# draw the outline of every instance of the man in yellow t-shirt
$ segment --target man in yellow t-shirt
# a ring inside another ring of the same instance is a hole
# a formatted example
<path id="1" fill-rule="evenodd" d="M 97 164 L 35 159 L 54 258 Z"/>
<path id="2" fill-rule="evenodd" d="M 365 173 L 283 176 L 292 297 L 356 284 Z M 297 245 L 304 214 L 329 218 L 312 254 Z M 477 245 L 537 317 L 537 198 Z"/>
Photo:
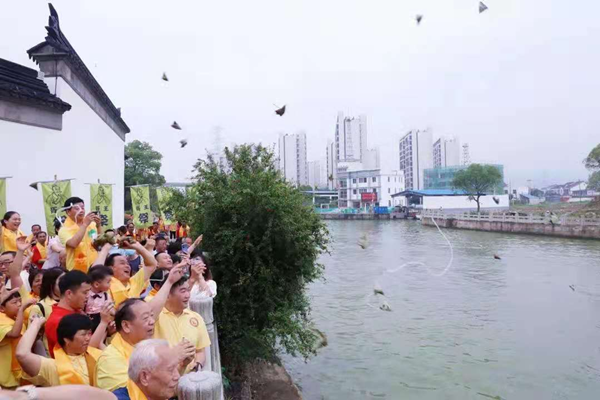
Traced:
<path id="1" fill-rule="evenodd" d="M 190 296 L 190 289 L 187 277 L 183 277 L 172 285 L 164 308 L 160 314 L 156 324 L 154 337 L 167 340 L 171 346 L 175 346 L 183 340 L 191 343 L 195 349 L 195 357 L 186 367 L 184 373 L 194 370 L 200 370 L 204 367 L 206 359 L 206 348 L 211 344 L 203 318 L 197 313 L 187 308 Z"/>
<path id="2" fill-rule="evenodd" d="M 118 253 L 109 255 L 103 265 L 110 267 L 113 272 L 109 291 L 116 307 L 127 299 L 140 297 L 141 293 L 148 287 L 150 277 L 157 267 L 157 262 L 151 252 L 138 242 L 130 244 L 123 242 L 123 247 L 135 250 L 144 259 L 144 268 L 140 270 L 131 278 L 131 267 L 128 262 L 126 257 Z"/>
<path id="3" fill-rule="evenodd" d="M 173 283 L 179 280 L 182 275 L 182 268 L 174 270 L 167 281 L 152 301 L 148 303 L 138 298 L 127 299 L 119 307 L 115 315 L 115 322 L 117 333 L 107 348 L 102 352 L 97 364 L 98 387 L 112 392 L 116 394 L 120 392 L 127 392 L 126 388 L 128 379 L 127 375 L 130 357 L 136 344 L 146 339 L 152 338 L 154 334 L 155 320 L 163 308 Z M 195 349 L 179 344 L 173 354 L 177 355 L 186 364 L 194 357 Z"/>
<path id="4" fill-rule="evenodd" d="M 67 218 L 58 233 L 61 242 L 66 247 L 67 257 L 66 266 L 68 270 L 79 270 L 86 273 L 91 265 L 95 260 L 97 256 L 97 252 L 93 247 L 93 241 L 101 232 L 101 225 L 99 216 L 93 212 L 85 215 L 85 206 L 83 200 L 77 197 L 70 197 L 65 203 Z"/>
<path id="5" fill-rule="evenodd" d="M 17 347 L 17 358 L 23 369 L 23 378 L 38 386 L 56 386 L 70 384 L 74 384 L 96 386 L 96 362 L 102 351 L 93 346 L 99 346 L 104 338 L 109 321 L 110 313 L 104 313 L 102 322 L 92 337 L 92 322 L 88 317 L 82 314 L 71 314 L 61 319 L 57 330 L 58 344 L 54 349 L 54 358 L 46 358 L 32 352 L 32 347 L 41 328 L 46 320 L 42 317 L 36 317 L 32 318 L 28 328 Z"/>

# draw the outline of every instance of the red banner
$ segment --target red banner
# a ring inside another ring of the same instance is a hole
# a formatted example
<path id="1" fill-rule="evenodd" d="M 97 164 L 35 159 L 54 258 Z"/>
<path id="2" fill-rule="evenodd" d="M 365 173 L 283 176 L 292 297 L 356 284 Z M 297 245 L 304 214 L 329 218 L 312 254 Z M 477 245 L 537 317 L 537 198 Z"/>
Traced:
<path id="1" fill-rule="evenodd" d="M 361 200 L 364 202 L 376 202 L 377 200 L 377 194 L 375 193 L 362 193 L 361 196 Z"/>

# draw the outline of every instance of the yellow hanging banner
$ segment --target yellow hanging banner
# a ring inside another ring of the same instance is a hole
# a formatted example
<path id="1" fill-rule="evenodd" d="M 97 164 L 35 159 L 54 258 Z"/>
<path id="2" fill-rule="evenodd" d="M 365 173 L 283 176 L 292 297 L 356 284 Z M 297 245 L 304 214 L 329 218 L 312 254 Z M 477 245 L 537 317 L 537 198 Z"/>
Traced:
<path id="1" fill-rule="evenodd" d="M 6 179 L 4 178 L 0 178 L 0 218 L 4 216 L 4 215 L 7 211 L 6 200 Z"/>
<path id="2" fill-rule="evenodd" d="M 62 208 L 65 202 L 71 195 L 71 180 L 64 180 L 62 181 L 58 181 L 46 183 L 41 183 L 42 190 L 46 224 L 46 231 L 50 234 L 54 234 L 54 220 L 58 210 Z M 63 213 L 62 217 L 64 217 Z"/>
<path id="3" fill-rule="evenodd" d="M 133 210 L 134 224 L 136 228 L 145 228 L 152 225 L 150 203 L 150 199 L 149 186 L 130 186 L 131 194 L 131 198 Z"/>
<path id="4" fill-rule="evenodd" d="M 91 210 L 97 212 L 101 220 L 102 231 L 113 228 L 112 191 L 112 185 L 104 184 L 91 184 L 90 188 Z"/>
<path id="5" fill-rule="evenodd" d="M 171 191 L 172 189 L 164 187 L 160 187 L 156 189 L 158 202 L 160 213 L 161 218 L 165 226 L 166 225 L 171 225 L 173 222 L 173 217 L 171 213 L 165 210 L 165 203 L 168 202 L 171 196 Z"/>

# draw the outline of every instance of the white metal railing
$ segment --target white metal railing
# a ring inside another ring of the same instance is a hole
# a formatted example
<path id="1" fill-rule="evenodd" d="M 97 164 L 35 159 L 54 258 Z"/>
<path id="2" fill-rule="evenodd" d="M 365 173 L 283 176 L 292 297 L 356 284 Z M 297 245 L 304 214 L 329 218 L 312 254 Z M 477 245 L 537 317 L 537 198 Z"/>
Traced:
<path id="1" fill-rule="evenodd" d="M 557 220 L 552 220 L 551 216 L 531 214 L 523 214 L 516 212 L 486 213 L 487 214 L 463 212 L 465 213 L 447 213 L 442 210 L 423 210 L 422 217 L 444 219 L 449 219 L 473 221 L 498 222 L 527 223 L 525 224 L 548 224 L 552 223 L 571 226 L 600 226 L 600 219 L 584 217 L 579 218 L 575 217 L 562 217 Z"/>

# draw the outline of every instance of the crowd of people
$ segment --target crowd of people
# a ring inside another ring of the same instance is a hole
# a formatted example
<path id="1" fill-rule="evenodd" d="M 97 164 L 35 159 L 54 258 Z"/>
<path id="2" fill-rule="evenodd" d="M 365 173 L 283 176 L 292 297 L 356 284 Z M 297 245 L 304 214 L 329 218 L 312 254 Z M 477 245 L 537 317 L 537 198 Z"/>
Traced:
<path id="1" fill-rule="evenodd" d="M 83 199 L 72 197 L 65 202 L 66 218 L 63 222 L 57 220 L 51 235 L 43 231 L 41 225 L 33 225 L 29 237 L 20 230 L 21 218 L 18 212 L 10 211 L 3 216 L 0 232 L 0 387 L 0 398 L 54 398 L 55 393 L 71 390 L 73 394 L 60 398 L 72 398 L 89 393 L 90 398 L 129 400 L 165 400 L 175 396 L 180 375 L 205 368 L 210 341 L 203 318 L 187 306 L 192 296 L 215 297 L 218 288 L 212 277 L 208 261 L 200 248 L 202 236 L 193 241 L 185 224 L 178 223 L 173 231 L 158 221 L 146 230 L 137 230 L 132 222 L 116 229 L 102 230 L 99 217 L 95 212 L 86 213 Z M 59 391 L 45 391 L 47 387 L 61 386 Z"/>

